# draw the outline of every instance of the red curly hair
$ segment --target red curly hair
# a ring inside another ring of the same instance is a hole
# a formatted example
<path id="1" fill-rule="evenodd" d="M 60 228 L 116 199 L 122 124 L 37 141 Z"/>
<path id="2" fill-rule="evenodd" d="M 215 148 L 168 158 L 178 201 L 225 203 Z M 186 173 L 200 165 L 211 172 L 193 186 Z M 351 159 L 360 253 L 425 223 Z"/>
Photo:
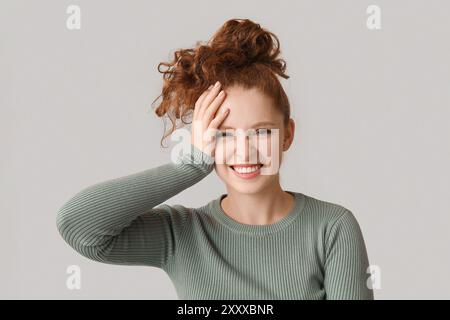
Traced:
<path id="1" fill-rule="evenodd" d="M 280 44 L 278 39 L 275 35 L 249 19 L 232 19 L 225 22 L 205 45 L 198 41 L 194 48 L 175 50 L 173 61 L 167 62 L 158 63 L 158 71 L 163 74 L 164 83 L 161 94 L 153 101 L 152 105 L 162 96 L 162 100 L 156 108 L 155 113 L 160 117 L 166 115 L 171 121 L 172 126 L 165 133 L 161 140 L 161 146 L 164 139 L 172 134 L 177 128 L 177 118 L 185 124 L 191 123 L 185 119 L 192 114 L 195 103 L 199 97 L 211 84 L 220 81 L 223 89 L 236 85 L 249 89 L 256 88 L 272 99 L 274 104 L 284 115 L 284 122 L 287 126 L 290 116 L 290 106 L 288 98 L 276 74 L 288 80 L 286 73 L 286 62 L 278 57 L 280 53 Z M 161 66 L 165 66 L 167 70 L 161 70 Z"/>

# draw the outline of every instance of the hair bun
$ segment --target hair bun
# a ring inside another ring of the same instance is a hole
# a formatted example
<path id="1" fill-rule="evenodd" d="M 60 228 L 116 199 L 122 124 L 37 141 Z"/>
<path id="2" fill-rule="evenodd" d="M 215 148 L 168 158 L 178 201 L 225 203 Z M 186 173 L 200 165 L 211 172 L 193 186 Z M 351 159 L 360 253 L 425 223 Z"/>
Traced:
<path id="1" fill-rule="evenodd" d="M 227 21 L 213 36 L 208 43 L 213 54 L 218 58 L 217 62 L 227 67 L 241 68 L 254 63 L 261 63 L 267 65 L 276 73 L 286 79 L 290 77 L 285 74 L 286 64 L 284 60 L 279 58 L 280 50 L 280 44 L 278 38 L 271 32 L 262 28 L 259 24 L 247 19 L 233 19 Z"/>

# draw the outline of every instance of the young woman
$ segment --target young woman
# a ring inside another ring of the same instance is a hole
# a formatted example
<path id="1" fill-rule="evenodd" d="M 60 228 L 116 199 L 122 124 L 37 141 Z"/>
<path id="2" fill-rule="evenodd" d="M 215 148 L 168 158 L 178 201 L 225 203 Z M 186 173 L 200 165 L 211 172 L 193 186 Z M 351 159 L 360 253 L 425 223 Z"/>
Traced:
<path id="1" fill-rule="evenodd" d="M 353 213 L 341 205 L 317 199 L 299 192 L 281 189 L 278 168 L 284 152 L 288 150 L 293 141 L 295 125 L 291 118 L 289 101 L 277 77 L 287 78 L 285 61 L 278 57 L 280 51 L 278 37 L 248 19 L 231 19 L 217 31 L 206 45 L 197 44 L 195 48 L 178 50 L 172 62 L 159 64 L 170 67 L 164 73 L 163 99 L 156 110 L 158 116 L 169 115 L 173 125 L 166 137 L 174 131 L 176 120 L 192 115 L 192 127 L 189 144 L 191 152 L 179 155 L 177 160 L 151 169 L 92 185 L 77 193 L 57 213 L 57 226 L 61 235 L 72 248 L 89 259 L 112 264 L 153 266 L 163 269 L 173 282 L 180 299 L 373 299 L 373 291 L 367 287 L 369 261 L 362 233 Z M 203 179 L 214 169 L 225 185 L 227 192 L 197 208 L 162 203 Z"/>

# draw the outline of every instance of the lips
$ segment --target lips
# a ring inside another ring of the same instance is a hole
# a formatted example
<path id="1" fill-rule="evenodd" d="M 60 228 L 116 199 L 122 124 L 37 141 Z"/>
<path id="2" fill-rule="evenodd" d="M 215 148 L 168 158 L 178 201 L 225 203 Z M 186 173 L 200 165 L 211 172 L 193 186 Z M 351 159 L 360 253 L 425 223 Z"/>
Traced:
<path id="1" fill-rule="evenodd" d="M 229 165 L 232 167 L 243 168 L 257 166 L 262 166 L 262 164 L 260 163 L 256 163 L 258 164 L 241 164 Z"/>
<path id="2" fill-rule="evenodd" d="M 260 175 L 260 170 L 263 165 L 261 164 L 239 164 L 235 165 L 230 165 L 229 167 L 233 172 L 234 174 L 240 178 L 246 179 L 250 179 Z M 246 169 L 244 168 L 251 168 L 253 167 L 257 167 L 257 169 L 256 170 Z"/>

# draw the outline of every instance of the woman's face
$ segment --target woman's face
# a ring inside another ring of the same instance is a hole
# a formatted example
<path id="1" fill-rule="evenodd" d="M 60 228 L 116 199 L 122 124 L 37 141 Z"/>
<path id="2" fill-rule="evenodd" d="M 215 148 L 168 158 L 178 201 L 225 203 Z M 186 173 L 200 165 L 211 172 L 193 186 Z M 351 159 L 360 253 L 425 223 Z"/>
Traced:
<path id="1" fill-rule="evenodd" d="M 215 169 L 218 175 L 227 187 L 241 193 L 257 193 L 280 182 L 278 174 L 283 152 L 287 150 L 292 142 L 295 128 L 294 122 L 291 118 L 287 127 L 283 123 L 283 114 L 275 108 L 271 99 L 257 89 L 245 89 L 241 87 L 235 86 L 225 90 L 227 95 L 218 112 L 227 107 L 231 111 L 219 127 L 218 135 L 216 140 L 215 159 Z M 244 170 L 244 166 L 249 167 Z"/>

